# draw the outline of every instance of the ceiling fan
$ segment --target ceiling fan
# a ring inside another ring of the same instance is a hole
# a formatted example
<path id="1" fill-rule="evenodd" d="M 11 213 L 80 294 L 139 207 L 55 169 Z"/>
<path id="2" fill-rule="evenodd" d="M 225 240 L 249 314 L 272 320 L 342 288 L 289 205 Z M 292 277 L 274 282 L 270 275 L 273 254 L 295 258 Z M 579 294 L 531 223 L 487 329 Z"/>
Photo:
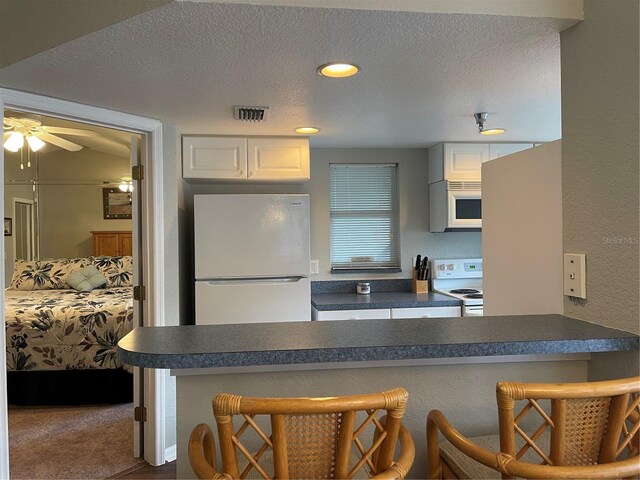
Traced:
<path id="1" fill-rule="evenodd" d="M 50 126 L 42 125 L 41 117 L 37 115 L 29 115 L 21 113 L 15 115 L 4 117 L 3 125 L 4 133 L 3 137 L 4 144 L 4 148 L 12 152 L 16 152 L 23 147 L 25 139 L 31 151 L 39 151 L 47 142 L 69 151 L 78 151 L 84 147 L 53 134 L 60 134 L 76 136 L 96 137 L 100 135 L 97 132 L 90 130 Z"/>

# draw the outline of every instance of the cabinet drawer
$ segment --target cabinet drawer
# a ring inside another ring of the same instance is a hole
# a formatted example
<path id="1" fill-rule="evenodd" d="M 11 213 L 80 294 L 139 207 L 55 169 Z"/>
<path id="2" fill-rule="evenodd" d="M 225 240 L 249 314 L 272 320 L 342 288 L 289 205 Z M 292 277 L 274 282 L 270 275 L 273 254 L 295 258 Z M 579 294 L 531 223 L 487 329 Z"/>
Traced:
<path id="1" fill-rule="evenodd" d="M 330 320 L 343 320 L 366 319 L 390 319 L 390 309 L 370 309 L 348 310 L 319 311 L 313 307 L 313 320 L 321 321 Z"/>
<path id="2" fill-rule="evenodd" d="M 461 307 L 424 307 L 422 308 L 395 308 L 391 309 L 391 318 L 396 319 L 423 318 L 454 317 L 461 317 Z"/>

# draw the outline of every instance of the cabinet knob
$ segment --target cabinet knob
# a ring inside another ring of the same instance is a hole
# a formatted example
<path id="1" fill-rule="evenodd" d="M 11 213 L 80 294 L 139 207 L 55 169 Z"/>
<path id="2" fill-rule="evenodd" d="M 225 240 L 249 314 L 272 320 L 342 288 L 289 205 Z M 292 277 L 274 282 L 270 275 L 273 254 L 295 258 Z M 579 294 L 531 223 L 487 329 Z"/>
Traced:
<path id="1" fill-rule="evenodd" d="M 238 176 L 242 176 L 241 177 L 245 175 L 244 172 L 244 170 L 240 170 Z"/>
<path id="2" fill-rule="evenodd" d="M 254 171 L 250 171 L 249 174 L 250 177 L 254 175 Z"/>

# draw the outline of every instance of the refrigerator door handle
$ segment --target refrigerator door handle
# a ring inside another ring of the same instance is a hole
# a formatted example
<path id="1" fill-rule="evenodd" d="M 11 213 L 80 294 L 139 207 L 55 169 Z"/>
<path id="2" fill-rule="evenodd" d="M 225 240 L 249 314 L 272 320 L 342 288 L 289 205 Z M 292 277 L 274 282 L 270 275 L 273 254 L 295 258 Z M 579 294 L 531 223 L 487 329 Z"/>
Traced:
<path id="1" fill-rule="evenodd" d="M 231 279 L 207 280 L 202 280 L 201 282 L 208 285 L 215 285 L 246 284 L 279 284 L 296 283 L 307 277 L 301 276 L 294 276 L 292 277 L 268 277 L 260 278 L 256 277 Z"/>

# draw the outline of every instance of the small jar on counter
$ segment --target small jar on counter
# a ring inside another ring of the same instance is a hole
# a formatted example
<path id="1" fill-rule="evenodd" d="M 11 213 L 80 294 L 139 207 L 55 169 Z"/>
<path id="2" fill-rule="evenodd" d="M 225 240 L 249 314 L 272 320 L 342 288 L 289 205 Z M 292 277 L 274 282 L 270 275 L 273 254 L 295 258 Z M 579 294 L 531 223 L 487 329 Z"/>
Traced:
<path id="1" fill-rule="evenodd" d="M 357 293 L 360 294 L 370 294 L 370 283 L 368 282 L 358 282 L 356 286 Z"/>

